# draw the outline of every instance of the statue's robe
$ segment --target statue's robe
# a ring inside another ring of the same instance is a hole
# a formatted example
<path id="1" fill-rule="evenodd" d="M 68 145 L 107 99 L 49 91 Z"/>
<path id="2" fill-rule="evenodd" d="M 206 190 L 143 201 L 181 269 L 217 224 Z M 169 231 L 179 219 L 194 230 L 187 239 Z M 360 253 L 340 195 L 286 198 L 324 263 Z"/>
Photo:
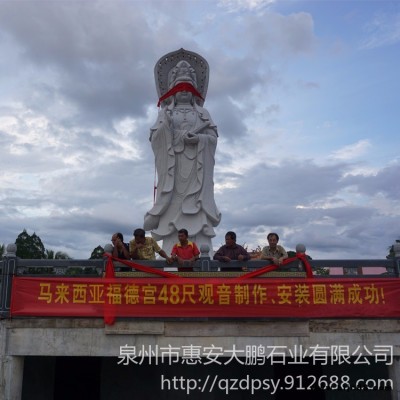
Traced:
<path id="1" fill-rule="evenodd" d="M 215 236 L 214 227 L 219 224 L 221 217 L 214 199 L 214 187 L 213 174 L 218 133 L 207 110 L 195 104 L 191 112 L 185 113 L 179 112 L 171 106 L 161 110 L 155 125 L 151 128 L 150 140 L 155 157 L 155 161 L 158 178 L 156 200 L 154 206 L 145 216 L 144 230 L 152 230 L 153 236 L 156 240 L 163 240 L 163 248 L 168 254 L 177 240 L 177 231 L 183 228 L 187 229 L 192 240 L 196 241 L 198 245 L 208 244 L 212 251 L 211 238 Z M 195 132 L 199 139 L 198 144 L 189 144 L 184 142 L 184 137 L 187 132 Z"/>

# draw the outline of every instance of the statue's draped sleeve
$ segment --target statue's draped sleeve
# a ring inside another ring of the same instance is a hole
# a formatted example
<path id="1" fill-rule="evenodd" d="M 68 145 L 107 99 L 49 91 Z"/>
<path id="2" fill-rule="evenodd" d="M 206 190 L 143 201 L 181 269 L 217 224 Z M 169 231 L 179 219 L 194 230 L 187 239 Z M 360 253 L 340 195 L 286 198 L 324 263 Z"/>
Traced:
<path id="1" fill-rule="evenodd" d="M 156 122 L 150 130 L 150 139 L 155 158 L 155 165 L 158 177 L 156 201 L 153 208 L 148 213 L 155 216 L 160 215 L 165 211 L 168 206 L 173 191 L 174 185 L 175 155 L 172 144 L 173 136 L 166 114 L 169 110 L 163 109 L 160 111 Z M 155 227 L 150 228 L 154 229 Z"/>

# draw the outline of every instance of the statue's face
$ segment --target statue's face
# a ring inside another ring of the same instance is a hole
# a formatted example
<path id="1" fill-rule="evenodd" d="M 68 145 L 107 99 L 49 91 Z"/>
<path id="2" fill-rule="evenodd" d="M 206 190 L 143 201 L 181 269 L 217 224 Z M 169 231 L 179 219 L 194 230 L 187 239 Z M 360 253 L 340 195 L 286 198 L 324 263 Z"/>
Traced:
<path id="1" fill-rule="evenodd" d="M 176 93 L 176 102 L 179 103 L 190 103 L 192 99 L 193 95 L 191 92 L 181 91 L 183 92 L 180 92 Z"/>

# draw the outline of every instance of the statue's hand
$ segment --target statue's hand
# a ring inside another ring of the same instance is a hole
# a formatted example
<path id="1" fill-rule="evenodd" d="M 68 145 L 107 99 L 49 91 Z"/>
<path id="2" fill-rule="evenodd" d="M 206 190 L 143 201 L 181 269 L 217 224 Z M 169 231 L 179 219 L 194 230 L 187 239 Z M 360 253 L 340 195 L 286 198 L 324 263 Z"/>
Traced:
<path id="1" fill-rule="evenodd" d="M 189 132 L 184 135 L 184 140 L 185 144 L 197 144 L 199 142 L 199 138 L 198 135 Z"/>

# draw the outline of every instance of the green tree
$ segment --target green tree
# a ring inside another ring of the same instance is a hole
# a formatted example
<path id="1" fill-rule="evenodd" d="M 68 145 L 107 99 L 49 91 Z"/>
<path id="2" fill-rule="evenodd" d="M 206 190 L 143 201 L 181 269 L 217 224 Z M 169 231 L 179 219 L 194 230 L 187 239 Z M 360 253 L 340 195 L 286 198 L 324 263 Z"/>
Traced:
<path id="1" fill-rule="evenodd" d="M 104 252 L 104 248 L 103 247 L 99 245 L 93 250 L 91 254 L 90 259 L 102 259 L 103 257 Z"/>
<path id="2" fill-rule="evenodd" d="M 390 259 L 394 258 L 395 255 L 394 250 L 394 245 L 392 245 L 388 247 L 389 253 L 386 257 L 386 259 Z M 400 243 L 400 239 L 399 239 L 394 242 L 396 243 Z"/>
<path id="3" fill-rule="evenodd" d="M 0 258 L 2 257 L 5 252 L 5 244 L 0 244 Z"/>
<path id="4" fill-rule="evenodd" d="M 54 250 L 50 250 L 46 249 L 45 252 L 46 253 L 45 256 L 46 259 L 53 259 L 56 257 L 54 257 L 55 255 Z"/>
<path id="5" fill-rule="evenodd" d="M 45 257 L 47 259 L 71 259 L 71 257 L 65 252 L 60 251 L 56 252 L 53 251 L 55 250 L 47 249 L 46 248 L 45 254 L 46 252 Z"/>
<path id="6" fill-rule="evenodd" d="M 25 259 L 41 259 L 46 258 L 45 253 L 45 249 L 43 244 L 39 236 L 34 233 L 30 236 L 27 232 L 25 228 L 18 236 L 15 242 L 17 249 L 16 256 Z"/>
<path id="7" fill-rule="evenodd" d="M 69 256 L 66 252 L 59 251 L 55 253 L 55 259 L 71 259 L 73 258 Z"/>

